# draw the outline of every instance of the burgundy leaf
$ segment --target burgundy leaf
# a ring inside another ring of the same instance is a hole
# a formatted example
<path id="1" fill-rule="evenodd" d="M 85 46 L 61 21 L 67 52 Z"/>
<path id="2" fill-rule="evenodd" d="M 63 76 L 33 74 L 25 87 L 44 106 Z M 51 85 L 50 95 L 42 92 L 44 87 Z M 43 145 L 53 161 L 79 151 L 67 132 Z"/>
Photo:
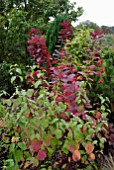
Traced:
<path id="1" fill-rule="evenodd" d="M 44 160 L 47 156 L 45 150 L 39 150 L 38 154 L 37 155 L 38 160 L 40 161 Z"/>
<path id="2" fill-rule="evenodd" d="M 40 148 L 42 144 L 42 141 L 38 140 L 40 141 L 34 141 L 33 139 L 31 146 L 32 149 L 38 151 Z"/>

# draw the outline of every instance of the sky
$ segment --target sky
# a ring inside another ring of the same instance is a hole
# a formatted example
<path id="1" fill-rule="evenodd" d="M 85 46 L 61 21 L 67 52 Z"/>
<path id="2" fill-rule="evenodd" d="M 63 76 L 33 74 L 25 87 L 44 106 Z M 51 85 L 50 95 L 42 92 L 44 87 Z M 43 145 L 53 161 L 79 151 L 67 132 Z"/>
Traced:
<path id="1" fill-rule="evenodd" d="M 76 7 L 78 6 L 82 6 L 84 8 L 84 12 L 82 16 L 79 18 L 79 22 L 83 22 L 84 21 L 89 20 L 93 22 L 94 22 L 100 26 L 104 25 L 109 26 L 114 26 L 114 0 L 70 0 L 71 2 L 75 2 L 77 3 Z"/>

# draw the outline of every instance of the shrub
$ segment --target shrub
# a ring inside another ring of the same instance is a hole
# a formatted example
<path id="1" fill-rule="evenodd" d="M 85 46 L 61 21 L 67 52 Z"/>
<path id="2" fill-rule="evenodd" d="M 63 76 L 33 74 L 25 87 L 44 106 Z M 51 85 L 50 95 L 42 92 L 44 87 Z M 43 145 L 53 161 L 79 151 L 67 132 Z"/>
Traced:
<path id="1" fill-rule="evenodd" d="M 17 169 L 23 166 L 24 162 L 28 161 L 32 164 L 41 169 L 42 168 L 48 169 L 61 168 L 61 161 L 63 164 L 63 169 L 70 169 L 73 161 L 76 169 L 98 169 L 94 161 L 96 159 L 96 155 L 101 156 L 103 152 L 105 142 L 108 137 L 108 123 L 107 116 L 109 112 L 106 105 L 108 100 L 99 95 L 99 103 L 92 102 L 96 106 L 93 107 L 89 93 L 87 84 L 92 82 L 93 78 L 91 76 L 95 75 L 95 71 L 89 67 L 94 63 L 95 67 L 96 73 L 101 76 L 103 71 L 101 68 L 102 65 L 98 63 L 101 54 L 96 53 L 97 48 L 95 43 L 92 43 L 90 50 L 85 55 L 85 57 L 90 57 L 91 52 L 93 52 L 93 58 L 89 60 L 89 64 L 85 67 L 80 67 L 84 71 L 79 70 L 79 65 L 73 62 L 77 60 L 72 60 L 70 53 L 68 54 L 64 48 L 57 51 L 58 55 L 57 60 L 54 60 L 48 51 L 48 49 L 45 43 L 45 39 L 39 35 L 37 29 L 32 29 L 29 34 L 28 45 L 28 49 L 34 60 L 38 65 L 33 72 L 29 72 L 26 80 L 29 84 L 29 90 L 17 90 L 15 96 L 12 96 L 9 100 L 4 100 L 0 107 L 1 111 L 1 135 L 5 146 L 7 146 L 6 164 L 10 162 L 10 169 L 14 168 Z M 92 41 L 93 42 L 102 34 L 98 31 L 91 33 Z M 66 45 L 66 40 L 70 37 L 64 36 L 67 31 L 63 29 L 61 31 L 62 37 Z M 60 26 L 67 28 L 71 27 L 68 22 L 63 22 Z M 1 148 L 4 152 L 4 147 Z M 60 157 L 59 161 L 55 162 Z M 80 62 L 82 66 L 84 65 Z"/>
<path id="2" fill-rule="evenodd" d="M 78 164 L 76 163 L 77 168 L 86 168 L 89 164 L 95 160 L 95 156 L 98 152 L 102 153 L 107 134 L 107 126 L 106 113 L 101 114 L 102 112 L 102 108 L 100 108 L 100 111 L 94 110 L 89 111 L 85 110 L 85 114 L 79 116 L 73 115 L 75 114 L 70 115 L 69 112 L 65 111 L 67 107 L 63 102 L 56 102 L 56 96 L 53 92 L 49 92 L 42 86 L 40 86 L 42 80 L 39 80 L 36 82 L 40 90 L 29 89 L 26 91 L 20 91 L 18 94 L 19 97 L 16 99 L 12 99 L 4 100 L 3 103 L 5 107 L 1 104 L 0 108 L 1 118 L 1 125 L 0 123 L 2 141 L 4 142 L 4 146 L 8 146 L 1 149 L 4 153 L 7 148 L 6 163 L 11 161 L 9 167 L 14 168 L 21 167 L 25 161 L 29 161 L 40 168 L 44 160 L 49 161 L 49 165 L 53 166 L 50 161 L 57 152 L 58 156 L 61 152 L 61 157 L 65 154 L 67 154 L 69 158 L 75 162 L 78 162 Z M 66 167 L 67 167 L 70 162 L 66 162 Z M 64 117 L 61 117 L 63 113 L 64 113 Z M 44 161 L 44 165 L 46 169 L 46 165 Z M 94 168 L 96 166 L 93 164 Z"/>

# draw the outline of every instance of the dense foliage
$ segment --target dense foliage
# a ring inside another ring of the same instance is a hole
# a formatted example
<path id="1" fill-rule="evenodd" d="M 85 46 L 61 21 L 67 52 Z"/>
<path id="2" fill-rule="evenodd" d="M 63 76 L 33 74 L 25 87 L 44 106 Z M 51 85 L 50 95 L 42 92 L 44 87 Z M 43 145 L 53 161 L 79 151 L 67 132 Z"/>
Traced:
<path id="1" fill-rule="evenodd" d="M 106 152 L 105 146 L 114 148 L 114 130 L 113 121 L 114 103 L 113 86 L 114 82 L 113 59 L 113 48 L 111 52 L 107 44 L 112 45 L 113 36 L 105 35 L 105 41 L 103 38 L 105 32 L 100 30 L 96 24 L 88 21 L 79 25 L 75 28 L 72 27 L 72 21 L 76 21 L 78 17 L 83 13 L 82 8 L 75 9 L 75 3 L 70 3 L 69 0 L 41 0 L 37 1 L 33 0 L 23 0 L 19 1 L 13 0 L 2 0 L 0 3 L 0 43 L 0 79 L 2 83 L 0 85 L 0 134 L 1 138 L 0 151 L 0 169 L 5 170 L 31 169 L 52 170 L 56 169 L 71 170 L 94 170 L 100 169 L 96 163 Z"/>
<path id="2" fill-rule="evenodd" d="M 96 76 L 97 83 L 102 83 L 101 79 L 104 72 L 103 60 L 101 58 L 101 53 L 98 44 L 99 40 L 103 35 L 103 33 L 96 30 L 93 32 L 80 32 L 78 36 L 73 33 L 71 24 L 67 21 L 61 21 L 58 31 L 59 48 L 54 43 L 53 47 L 52 56 L 48 51 L 45 39 L 39 30 L 35 28 L 31 29 L 29 33 L 28 44 L 28 49 L 33 61 L 37 66 L 33 65 L 32 71 L 29 71 L 26 77 L 26 82 L 28 85 L 28 89 L 22 90 L 22 88 L 16 88 L 16 92 L 8 99 L 2 101 L 0 106 L 1 120 L 1 136 L 2 140 L 1 147 L 2 155 L 6 160 L 3 159 L 3 164 L 10 169 L 15 169 L 33 166 L 38 168 L 51 169 L 56 168 L 68 169 L 72 168 L 72 163 L 75 169 L 98 169 L 94 161 L 96 158 L 101 156 L 103 152 L 105 142 L 109 138 L 107 117 L 110 112 L 108 105 L 109 100 L 101 95 L 98 96 L 99 100 L 99 105 L 91 96 L 89 87 L 93 87 Z M 13 75 L 12 82 L 17 78 Z M 57 56 L 53 58 L 55 51 L 56 51 Z"/>
<path id="3" fill-rule="evenodd" d="M 3 0 L 1 1 L 0 2 L 0 53 L 0 62 L 1 62 L 6 59 L 9 63 L 16 64 L 21 64 L 25 65 L 30 64 L 30 60 L 29 55 L 27 49 L 27 43 L 28 31 L 33 27 L 39 27 L 43 33 L 45 33 L 51 21 L 51 18 L 55 18 L 58 14 L 63 15 L 68 19 L 71 21 L 75 21 L 81 15 L 83 11 L 79 6 L 77 10 L 75 10 L 75 3 L 70 3 L 69 0 L 61 0 L 57 1 L 53 0 L 37 0 L 39 1 L 31 0 L 23 0 L 19 1 L 15 0 Z"/>

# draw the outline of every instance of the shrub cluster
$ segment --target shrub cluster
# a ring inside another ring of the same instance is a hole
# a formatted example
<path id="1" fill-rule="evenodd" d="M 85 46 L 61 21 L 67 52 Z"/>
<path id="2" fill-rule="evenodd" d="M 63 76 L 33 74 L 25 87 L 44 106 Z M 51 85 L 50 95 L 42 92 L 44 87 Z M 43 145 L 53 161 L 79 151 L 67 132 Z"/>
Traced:
<path id="1" fill-rule="evenodd" d="M 37 66 L 34 66 L 33 72 L 28 72 L 26 78 L 29 88 L 26 90 L 17 90 L 15 94 L 9 99 L 3 101 L 0 105 L 0 112 L 1 116 L 0 125 L 1 137 L 3 144 L 1 148 L 3 158 L 5 153 L 6 160 L 4 162 L 4 166 L 6 166 L 10 169 L 15 169 L 29 167 L 29 165 L 33 165 L 38 168 L 43 169 L 48 169 L 48 170 L 61 168 L 61 162 L 62 164 L 62 169 L 70 169 L 73 162 L 76 169 L 97 169 L 95 162 L 96 157 L 102 155 L 105 143 L 108 137 L 108 122 L 107 117 L 109 113 L 107 106 L 108 99 L 101 96 L 99 96 L 99 104 L 91 100 L 88 88 L 88 84 L 92 86 L 94 82 L 93 76 L 98 76 L 98 83 L 102 83 L 102 74 L 104 74 L 104 69 L 103 62 L 100 58 L 100 50 L 97 44 L 99 38 L 102 37 L 102 33 L 97 30 L 88 35 L 90 44 L 88 48 L 82 47 L 83 55 L 81 53 L 81 59 L 74 53 L 72 45 L 73 43 L 74 47 L 76 43 L 75 36 L 73 40 L 72 27 L 67 21 L 64 21 L 60 24 L 62 28 L 58 32 L 62 35 L 58 37 L 60 44 L 59 48 L 55 47 L 54 53 L 57 54 L 55 58 L 50 55 L 44 39 L 39 33 L 38 29 L 34 28 L 29 32 L 28 46 L 28 50 Z M 67 43 L 68 39 L 71 41 Z M 63 160 L 65 156 L 66 160 Z"/>

